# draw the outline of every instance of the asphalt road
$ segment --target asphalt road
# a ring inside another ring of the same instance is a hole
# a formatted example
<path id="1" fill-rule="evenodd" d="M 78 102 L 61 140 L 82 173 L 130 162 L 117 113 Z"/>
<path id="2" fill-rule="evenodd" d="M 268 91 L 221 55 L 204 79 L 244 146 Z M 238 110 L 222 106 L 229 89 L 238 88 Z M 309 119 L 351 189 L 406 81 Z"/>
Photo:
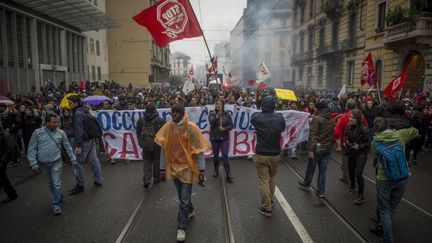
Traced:
<path id="1" fill-rule="evenodd" d="M 27 166 L 12 168 L 8 171 L 19 195 L 18 199 L 12 203 L 0 205 L 0 243 L 31 242 L 95 242 L 115 242 L 121 238 L 123 242 L 176 242 L 176 221 L 178 206 L 177 194 L 172 182 L 158 184 L 148 191 L 142 187 L 142 163 L 138 161 L 119 161 L 114 165 L 109 164 L 106 159 L 102 159 L 104 185 L 100 188 L 93 185 L 91 169 L 86 167 L 86 188 L 84 193 L 70 196 L 65 192 L 74 186 L 73 170 L 65 165 L 63 189 L 65 193 L 62 216 L 56 217 L 52 215 L 49 205 L 50 196 L 46 179 L 42 176 L 29 177 L 30 172 Z M 320 199 L 312 192 L 307 192 L 299 189 L 297 182 L 304 174 L 307 159 L 299 155 L 299 160 L 290 160 L 283 157 L 279 166 L 277 186 L 292 211 L 287 210 L 286 205 L 276 200 L 272 218 L 266 218 L 258 213 L 260 202 L 255 164 L 245 159 L 231 159 L 234 184 L 226 184 L 233 235 L 236 242 L 304 242 L 304 235 L 299 235 L 299 224 L 303 227 L 307 235 L 315 242 L 376 242 L 380 240 L 368 231 L 368 227 L 373 224 L 370 219 L 375 217 L 376 197 L 373 181 L 366 180 L 365 190 L 366 204 L 356 207 L 352 202 L 354 196 L 346 192 L 348 186 L 338 181 L 340 175 L 339 164 L 334 160 L 330 161 L 327 176 L 327 196 L 325 200 Z M 399 206 L 394 218 L 395 226 L 395 235 L 397 242 L 432 242 L 432 217 L 427 214 L 432 212 L 432 196 L 429 192 L 432 170 L 432 166 L 428 159 L 432 153 L 419 154 L 419 165 L 413 168 L 405 199 Z M 192 200 L 195 208 L 196 216 L 190 223 L 187 230 L 187 242 L 226 242 L 227 231 L 221 197 L 219 180 L 211 177 L 212 167 L 209 159 L 206 174 L 207 179 L 205 188 L 194 184 Z M 373 180 L 374 172 L 372 166 L 366 166 L 365 175 Z M 334 152 L 334 158 L 339 159 L 339 155 Z M 293 214 L 299 220 L 293 221 Z M 0 198 L 5 195 L 0 191 Z"/>

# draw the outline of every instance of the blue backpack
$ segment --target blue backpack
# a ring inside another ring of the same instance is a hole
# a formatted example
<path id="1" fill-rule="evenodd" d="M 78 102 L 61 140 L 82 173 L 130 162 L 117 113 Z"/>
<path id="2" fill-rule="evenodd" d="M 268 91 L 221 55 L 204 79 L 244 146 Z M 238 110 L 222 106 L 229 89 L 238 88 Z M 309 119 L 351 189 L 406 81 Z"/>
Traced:
<path id="1" fill-rule="evenodd" d="M 399 141 L 395 141 L 387 143 L 382 143 L 374 140 L 373 143 L 375 146 L 377 153 L 378 159 L 382 166 L 385 174 L 388 179 L 392 181 L 397 181 L 405 179 L 409 176 L 409 171 L 408 164 L 405 157 L 404 147 Z"/>

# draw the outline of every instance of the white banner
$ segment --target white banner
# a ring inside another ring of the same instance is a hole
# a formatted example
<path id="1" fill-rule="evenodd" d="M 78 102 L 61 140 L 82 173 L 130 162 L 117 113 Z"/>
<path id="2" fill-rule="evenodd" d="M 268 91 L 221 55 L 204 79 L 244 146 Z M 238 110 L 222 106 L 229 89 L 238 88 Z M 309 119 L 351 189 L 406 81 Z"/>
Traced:
<path id="1" fill-rule="evenodd" d="M 92 112 L 98 119 L 104 132 L 103 136 L 103 140 L 106 152 L 108 156 L 114 159 L 120 159 L 139 160 L 142 156 L 142 151 L 138 144 L 136 133 L 136 126 L 138 121 L 144 114 L 144 110 L 134 110 L 116 111 L 112 110 L 106 111 L 103 110 L 98 112 Z M 250 122 L 251 116 L 259 110 L 231 105 L 226 105 L 225 110 L 231 113 L 233 121 L 233 128 L 230 133 L 229 146 L 229 157 L 244 156 L 255 152 L 256 137 L 254 128 Z M 297 111 L 287 110 L 278 112 L 285 118 L 287 129 L 282 133 L 281 142 L 281 146 L 290 148 L 294 147 L 301 142 L 307 140 L 309 131 L 309 113 Z M 214 105 L 210 105 L 203 107 L 186 107 L 189 119 L 197 125 L 205 136 L 209 137 L 209 131 L 210 127 L 208 119 L 209 111 L 214 110 Z M 157 109 L 163 120 L 168 121 L 171 115 L 171 109 Z M 206 157 L 212 157 L 212 151 L 206 153 Z"/>

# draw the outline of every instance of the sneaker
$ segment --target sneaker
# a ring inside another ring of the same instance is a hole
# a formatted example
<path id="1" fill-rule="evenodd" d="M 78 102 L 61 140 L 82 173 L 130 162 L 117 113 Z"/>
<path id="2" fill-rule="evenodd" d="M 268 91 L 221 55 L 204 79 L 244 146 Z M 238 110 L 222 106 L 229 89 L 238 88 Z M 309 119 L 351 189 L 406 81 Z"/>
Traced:
<path id="1" fill-rule="evenodd" d="M 110 159 L 110 164 L 115 164 L 115 160 L 114 159 Z"/>
<path id="2" fill-rule="evenodd" d="M 308 191 L 310 191 L 310 186 L 308 186 L 302 181 L 298 181 L 298 183 L 301 189 Z"/>
<path id="3" fill-rule="evenodd" d="M 316 195 L 320 198 L 325 198 L 325 193 L 323 192 L 317 192 Z"/>
<path id="4" fill-rule="evenodd" d="M 54 208 L 53 210 L 53 214 L 56 216 L 60 216 L 62 212 L 62 210 L 59 206 L 58 208 Z"/>
<path id="5" fill-rule="evenodd" d="M 149 189 L 151 184 L 150 182 L 145 182 L 143 186 L 144 186 L 145 189 Z"/>
<path id="6" fill-rule="evenodd" d="M 340 181 L 344 183 L 348 183 L 348 180 L 345 178 L 339 178 L 339 182 Z"/>
<path id="7" fill-rule="evenodd" d="M 2 199 L 2 203 L 8 203 L 17 199 L 17 195 L 10 197 L 9 196 L 3 200 Z"/>
<path id="8" fill-rule="evenodd" d="M 84 191 L 84 187 L 80 185 L 76 185 L 73 189 L 69 190 L 69 195 L 71 195 L 83 192 Z"/>
<path id="9" fill-rule="evenodd" d="M 189 212 L 188 218 L 189 220 L 195 217 L 196 215 L 194 211 L 193 210 L 190 214 Z"/>
<path id="10" fill-rule="evenodd" d="M 378 225 L 371 227 L 369 227 L 369 231 L 373 234 L 377 236 L 382 237 L 383 235 L 383 231 L 382 226 L 378 224 Z"/>
<path id="11" fill-rule="evenodd" d="M 264 216 L 266 217 L 270 217 L 272 216 L 272 212 L 268 210 L 267 210 L 264 208 L 260 208 L 259 213 Z"/>
<path id="12" fill-rule="evenodd" d="M 355 187 L 351 187 L 348 189 L 348 193 L 354 194 L 356 192 L 356 188 Z"/>
<path id="13" fill-rule="evenodd" d="M 271 200 L 271 205 L 272 209 L 274 206 L 274 202 L 275 201 Z"/>
<path id="14" fill-rule="evenodd" d="M 8 164 L 9 167 L 13 167 L 18 166 L 21 164 L 21 160 L 19 159 L 16 160 L 9 163 Z"/>
<path id="15" fill-rule="evenodd" d="M 186 237 L 186 232 L 184 230 L 178 229 L 177 234 L 177 241 L 185 241 Z"/>
<path id="16" fill-rule="evenodd" d="M 96 182 L 95 180 L 94 184 L 95 186 L 100 187 L 104 184 L 100 182 Z"/>
<path id="17" fill-rule="evenodd" d="M 364 196 L 362 195 L 358 195 L 358 197 L 353 200 L 354 204 L 359 205 L 363 204 L 365 201 Z"/>

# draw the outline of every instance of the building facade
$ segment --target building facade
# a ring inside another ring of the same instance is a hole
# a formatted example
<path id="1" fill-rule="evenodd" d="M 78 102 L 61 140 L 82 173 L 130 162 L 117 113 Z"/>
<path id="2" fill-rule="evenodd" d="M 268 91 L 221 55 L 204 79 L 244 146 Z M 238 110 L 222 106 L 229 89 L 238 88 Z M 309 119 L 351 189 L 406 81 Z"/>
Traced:
<path id="1" fill-rule="evenodd" d="M 191 57 L 183 53 L 178 52 L 174 52 L 176 53 L 171 54 L 170 58 L 171 68 L 171 75 L 176 76 L 182 77 L 184 79 L 186 78 L 190 69 L 191 65 Z"/>
<path id="2" fill-rule="evenodd" d="M 293 51 L 291 60 L 295 67 L 292 76 L 296 83 L 300 87 L 338 91 L 346 83 L 348 90 L 369 89 L 367 84 L 362 88 L 360 84 L 361 65 L 368 53 L 372 53 L 379 85 L 381 89 L 385 86 L 404 69 L 408 66 L 411 68 L 406 85 L 406 89 L 415 92 L 429 87 L 432 73 L 427 67 L 427 60 L 430 60 L 431 26 L 429 18 L 421 16 L 430 11 L 430 6 L 418 6 L 422 4 L 429 5 L 424 1 L 394 0 L 363 1 L 359 0 L 295 0 L 293 7 L 293 26 L 294 30 L 292 38 Z M 415 6 L 417 24 L 412 24 L 407 16 L 404 23 L 390 23 L 391 18 L 385 16 L 392 15 L 395 7 L 410 9 Z"/>
<path id="3" fill-rule="evenodd" d="M 153 0 L 147 1 L 137 0 L 133 0 L 125 2 L 116 0 L 106 0 L 106 6 L 107 14 L 117 21 L 122 25 L 121 28 L 112 29 L 108 30 L 108 40 L 109 66 L 110 78 L 125 85 L 132 84 L 138 87 L 147 87 L 151 85 L 161 84 L 168 80 L 170 71 L 169 58 L 170 54 L 169 45 L 160 49 L 154 42 L 149 32 L 143 27 L 139 25 L 131 18 L 149 6 L 157 2 Z"/>
<path id="4" fill-rule="evenodd" d="M 290 81 L 291 63 L 290 65 L 291 45 L 290 41 L 292 16 L 291 1 L 266 1 L 248 0 L 242 16 L 230 34 L 230 58 L 232 75 L 234 79 L 238 80 L 240 85 L 248 85 L 248 80 L 255 80 L 257 71 L 260 64 L 264 61 L 272 74 L 271 79 L 267 80 L 266 85 L 274 87 L 279 87 L 286 86 Z"/>
<path id="5" fill-rule="evenodd" d="M 75 5 L 71 5 L 65 0 L 32 1 L 16 0 L 14 1 L 0 2 L 0 89 L 2 93 L 38 92 L 41 86 L 48 80 L 57 86 L 65 80 L 67 85 L 72 81 L 86 80 L 87 67 L 87 53 L 86 36 L 82 34 L 84 31 L 99 30 L 117 26 L 118 24 L 96 8 L 92 1 L 84 0 Z"/>
<path id="6" fill-rule="evenodd" d="M 88 47 L 86 48 L 87 52 L 86 54 L 87 58 L 87 67 L 86 74 L 87 72 L 86 80 L 93 81 L 100 81 L 109 80 L 109 71 L 108 52 L 107 31 L 106 29 L 93 31 L 83 32 L 83 34 L 86 38 L 86 40 Z M 92 2 L 94 6 L 98 8 L 101 12 L 106 13 L 106 4 L 105 0 L 89 0 L 89 2 Z"/>

